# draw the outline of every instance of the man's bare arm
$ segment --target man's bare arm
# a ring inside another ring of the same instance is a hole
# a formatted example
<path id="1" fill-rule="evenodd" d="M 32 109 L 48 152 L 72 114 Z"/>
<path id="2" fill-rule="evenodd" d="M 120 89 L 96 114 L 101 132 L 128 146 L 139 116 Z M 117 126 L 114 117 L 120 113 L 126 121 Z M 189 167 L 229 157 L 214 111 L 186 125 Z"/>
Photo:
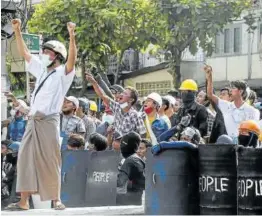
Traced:
<path id="1" fill-rule="evenodd" d="M 14 31 L 16 39 L 17 46 L 19 54 L 23 57 L 24 57 L 27 62 L 29 63 L 32 57 L 32 56 L 25 43 L 22 36 L 21 29 L 21 20 L 19 19 L 13 19 L 12 22 L 12 27 Z"/>
<path id="2" fill-rule="evenodd" d="M 214 94 L 213 93 L 213 86 L 212 71 L 212 67 L 207 65 L 204 68 L 205 74 L 206 72 L 207 88 L 207 95 L 209 99 L 210 100 L 214 102 L 216 104 L 218 104 L 219 98 Z"/>
<path id="3" fill-rule="evenodd" d="M 66 74 L 67 74 L 73 71 L 76 62 L 77 56 L 77 51 L 75 39 L 75 24 L 71 22 L 70 21 L 67 25 L 68 30 L 70 38 L 69 46 L 69 50 L 68 59 L 66 65 Z"/>
<path id="4" fill-rule="evenodd" d="M 12 93 L 13 92 L 5 92 L 5 96 L 12 100 L 13 106 L 19 111 L 24 114 L 28 114 L 30 109 L 27 105 L 24 104 L 26 103 L 21 104 L 18 100 Z"/>
<path id="5" fill-rule="evenodd" d="M 96 93 L 104 102 L 106 106 L 109 106 L 110 100 L 110 99 L 103 91 L 98 84 L 94 78 L 90 73 L 86 73 L 86 79 L 92 84 L 94 89 Z"/>

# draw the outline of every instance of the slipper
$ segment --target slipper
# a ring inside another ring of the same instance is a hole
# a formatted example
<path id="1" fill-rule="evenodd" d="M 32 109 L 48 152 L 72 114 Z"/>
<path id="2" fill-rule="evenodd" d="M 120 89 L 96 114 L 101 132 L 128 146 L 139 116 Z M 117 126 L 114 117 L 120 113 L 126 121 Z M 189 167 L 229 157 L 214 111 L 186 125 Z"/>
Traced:
<path id="1" fill-rule="evenodd" d="M 63 203 L 59 203 L 59 204 L 54 206 L 54 209 L 57 210 L 65 210 L 66 207 L 65 206 Z"/>
<path id="2" fill-rule="evenodd" d="M 26 211 L 30 209 L 24 209 L 20 207 L 18 203 L 13 203 L 9 204 L 5 209 L 4 207 L 4 210 L 11 211 Z"/>

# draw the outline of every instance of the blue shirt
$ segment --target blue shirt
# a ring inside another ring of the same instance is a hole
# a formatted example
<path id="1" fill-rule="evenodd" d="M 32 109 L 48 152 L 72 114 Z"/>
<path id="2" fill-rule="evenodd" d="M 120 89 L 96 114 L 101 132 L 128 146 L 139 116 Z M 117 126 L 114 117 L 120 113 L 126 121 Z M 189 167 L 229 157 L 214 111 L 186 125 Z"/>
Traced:
<path id="1" fill-rule="evenodd" d="M 18 117 L 20 118 L 16 118 L 9 124 L 8 129 L 8 137 L 13 141 L 19 141 L 19 143 L 22 139 L 26 128 L 27 121 L 22 117 Z"/>

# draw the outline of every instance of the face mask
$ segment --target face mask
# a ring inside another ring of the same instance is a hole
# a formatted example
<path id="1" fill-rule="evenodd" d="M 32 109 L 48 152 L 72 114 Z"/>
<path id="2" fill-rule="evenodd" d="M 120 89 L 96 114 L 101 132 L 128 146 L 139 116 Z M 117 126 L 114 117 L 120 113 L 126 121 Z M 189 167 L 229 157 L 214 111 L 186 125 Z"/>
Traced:
<path id="1" fill-rule="evenodd" d="M 187 104 L 192 103 L 195 99 L 195 93 L 193 92 L 183 92 L 182 95 L 182 100 L 184 104 Z"/>
<path id="2" fill-rule="evenodd" d="M 247 146 L 249 145 L 250 140 L 250 136 L 243 135 L 239 135 L 238 138 L 238 144 L 246 147 Z"/>
<path id="3" fill-rule="evenodd" d="M 44 66 L 47 67 L 51 65 L 53 61 L 51 59 L 50 61 L 50 56 L 46 54 L 42 54 L 41 56 L 41 60 L 42 60 Z"/>
<path id="4" fill-rule="evenodd" d="M 146 114 L 150 114 L 153 110 L 153 108 L 151 107 L 146 107 L 148 108 L 144 108 L 144 110 Z"/>
<path id="5" fill-rule="evenodd" d="M 128 107 L 128 102 L 124 102 L 126 103 L 120 104 L 120 108 L 122 109 L 126 109 L 124 108 Z"/>
<path id="6" fill-rule="evenodd" d="M 15 116 L 17 111 L 13 109 L 11 111 L 10 109 L 10 114 L 13 118 Z"/>
<path id="7" fill-rule="evenodd" d="M 114 116 L 110 115 L 103 115 L 102 120 L 102 122 L 106 122 L 110 124 L 113 124 L 114 120 Z"/>

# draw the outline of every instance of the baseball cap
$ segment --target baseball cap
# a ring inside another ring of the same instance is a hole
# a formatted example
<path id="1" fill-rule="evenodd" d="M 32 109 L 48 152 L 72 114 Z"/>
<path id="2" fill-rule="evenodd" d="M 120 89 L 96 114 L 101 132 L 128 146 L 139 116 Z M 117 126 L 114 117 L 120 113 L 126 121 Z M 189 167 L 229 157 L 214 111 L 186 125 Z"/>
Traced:
<path id="1" fill-rule="evenodd" d="M 79 101 L 76 97 L 72 96 L 65 97 L 65 99 L 69 101 L 70 101 L 75 105 L 78 110 L 79 106 Z"/>
<path id="2" fill-rule="evenodd" d="M 172 106 L 174 106 L 176 102 L 176 100 L 173 96 L 169 95 L 167 95 L 163 97 L 165 98 L 169 101 Z"/>

